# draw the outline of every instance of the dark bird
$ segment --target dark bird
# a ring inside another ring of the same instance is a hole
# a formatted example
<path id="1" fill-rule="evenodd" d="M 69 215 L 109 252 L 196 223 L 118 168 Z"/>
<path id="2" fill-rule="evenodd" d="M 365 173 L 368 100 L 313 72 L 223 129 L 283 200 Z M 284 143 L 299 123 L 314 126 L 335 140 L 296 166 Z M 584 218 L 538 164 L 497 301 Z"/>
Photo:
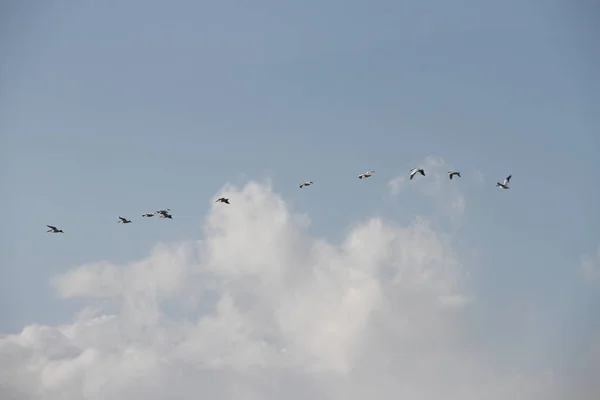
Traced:
<path id="1" fill-rule="evenodd" d="M 228 204 L 230 204 L 229 200 L 230 199 L 226 198 L 223 197 L 218 199 L 214 202 L 220 202 Z"/>
<path id="2" fill-rule="evenodd" d="M 61 230 L 57 228 L 54 226 L 47 225 L 48 228 L 51 228 L 46 232 L 59 233 L 64 233 L 63 230 Z"/>
<path id="3" fill-rule="evenodd" d="M 133 221 L 127 220 L 127 219 L 123 217 L 119 217 L 119 222 L 117 223 L 128 224 L 126 223 L 130 223 Z"/>
<path id="4" fill-rule="evenodd" d="M 456 171 L 450 171 L 448 172 L 449 176 L 449 179 L 452 180 L 455 175 L 459 177 L 461 177 L 460 172 Z"/>

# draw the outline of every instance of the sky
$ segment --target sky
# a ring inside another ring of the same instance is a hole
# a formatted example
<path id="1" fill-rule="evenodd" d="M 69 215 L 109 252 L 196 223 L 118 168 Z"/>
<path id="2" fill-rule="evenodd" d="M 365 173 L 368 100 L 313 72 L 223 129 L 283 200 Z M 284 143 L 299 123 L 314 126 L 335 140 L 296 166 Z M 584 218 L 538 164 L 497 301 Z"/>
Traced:
<path id="1" fill-rule="evenodd" d="M 215 399 L 360 399 L 375 394 L 380 398 L 447 399 L 592 399 L 600 390 L 595 374 L 600 366 L 600 188 L 600 54 L 596 49 L 598 5 L 591 1 L 527 0 L 487 1 L 271 1 L 58 1 L 4 2 L 0 7 L 0 202 L 0 392 L 7 399 L 196 399 L 199 392 Z M 174 220 L 142 219 L 141 214 L 170 207 Z M 427 175 L 408 180 L 408 170 L 422 166 Z M 494 186 L 512 173 L 509 191 Z M 47 223 L 64 230 L 64 234 L 47 234 Z M 231 198 L 230 206 L 213 202 L 222 195 Z M 456 169 L 462 178 L 449 180 L 446 172 Z M 358 174 L 375 169 L 373 176 L 359 181 Z M 119 215 L 134 223 L 118 225 Z M 305 179 L 315 183 L 300 190 Z"/>

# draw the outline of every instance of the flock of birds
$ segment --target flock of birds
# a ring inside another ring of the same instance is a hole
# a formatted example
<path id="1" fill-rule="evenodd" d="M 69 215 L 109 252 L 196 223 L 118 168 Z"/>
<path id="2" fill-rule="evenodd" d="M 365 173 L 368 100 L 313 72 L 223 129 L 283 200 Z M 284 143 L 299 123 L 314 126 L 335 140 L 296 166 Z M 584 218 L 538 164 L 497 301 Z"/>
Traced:
<path id="1" fill-rule="evenodd" d="M 153 217 L 155 215 L 159 215 L 159 218 L 172 219 L 169 208 L 155 211 L 155 212 L 142 214 L 142 217 L 147 218 Z M 423 168 L 412 168 L 409 172 L 411 181 L 418 174 L 426 176 L 425 172 Z M 496 183 L 496 187 L 500 187 L 502 189 L 509 189 L 509 185 L 512 175 L 508 175 L 502 183 L 498 182 Z M 370 177 L 375 173 L 374 169 L 363 173 L 358 176 L 359 179 L 365 179 Z M 48 225 L 46 226 L 50 229 L 46 232 L 55 233 L 64 233 L 63 230 L 59 229 L 56 226 Z M 459 171 L 449 171 L 448 174 L 450 181 L 456 176 L 460 178 L 461 176 Z M 214 202 L 219 203 L 230 204 L 229 199 L 224 197 L 220 197 Z M 313 181 L 305 181 L 300 184 L 299 189 L 313 185 Z M 119 220 L 118 223 L 125 224 L 133 222 L 124 217 L 119 216 Z"/>

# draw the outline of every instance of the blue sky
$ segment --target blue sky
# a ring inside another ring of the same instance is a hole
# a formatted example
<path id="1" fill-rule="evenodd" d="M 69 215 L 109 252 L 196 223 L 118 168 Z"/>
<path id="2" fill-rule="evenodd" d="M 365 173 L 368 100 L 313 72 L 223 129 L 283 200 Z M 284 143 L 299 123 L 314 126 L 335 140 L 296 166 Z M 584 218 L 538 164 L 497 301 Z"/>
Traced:
<path id="1" fill-rule="evenodd" d="M 69 320 L 82 304 L 57 298 L 48 281 L 84 263 L 106 260 L 120 264 L 145 257 L 158 241 L 170 243 L 202 238 L 202 221 L 221 186 L 227 183 L 243 186 L 249 180 L 271 179 L 273 187 L 295 211 L 310 215 L 310 235 L 340 241 L 356 222 L 374 216 L 403 223 L 433 210 L 407 185 L 393 201 L 387 194 L 389 181 L 431 156 L 440 157 L 451 167 L 464 172 L 459 184 L 466 203 L 461 223 L 443 221 L 455 231 L 457 246 L 471 253 L 474 267 L 470 271 L 476 302 L 472 305 L 470 334 L 498 350 L 516 345 L 513 339 L 532 330 L 548 333 L 547 344 L 569 348 L 564 353 L 540 349 L 540 359 L 577 356 L 577 343 L 587 343 L 600 329 L 600 292 L 581 273 L 580 256 L 594 253 L 600 244 L 599 183 L 600 179 L 600 88 L 598 52 L 593 48 L 595 5 L 562 1 L 376 1 L 334 0 L 326 2 L 230 1 L 210 2 L 186 0 L 168 3 L 157 1 L 88 2 L 60 1 L 9 5 L 0 22 L 0 146 L 3 223 L 0 233 L 0 332 L 16 333 L 31 323 L 55 325 Z M 141 213 L 171 207 L 174 221 L 141 220 Z M 500 191 L 494 183 L 512 173 L 512 190 Z M 65 235 L 46 235 L 46 223 L 65 229 Z M 371 168 L 377 171 L 373 178 L 360 182 L 355 176 Z M 119 214 L 135 220 L 125 227 L 115 223 Z M 311 179 L 316 185 L 299 192 L 298 183 Z M 522 346 L 534 347 L 534 336 Z"/>

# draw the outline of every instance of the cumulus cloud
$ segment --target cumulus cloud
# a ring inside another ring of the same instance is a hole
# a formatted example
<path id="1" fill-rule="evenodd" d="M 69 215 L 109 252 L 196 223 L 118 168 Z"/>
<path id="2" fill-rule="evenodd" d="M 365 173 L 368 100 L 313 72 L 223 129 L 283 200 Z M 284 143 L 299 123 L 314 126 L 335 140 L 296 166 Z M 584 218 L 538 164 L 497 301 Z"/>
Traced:
<path id="1" fill-rule="evenodd" d="M 583 273 L 585 277 L 588 281 L 593 282 L 600 281 L 600 245 L 596 252 L 593 256 L 586 255 L 582 257 L 581 262 L 581 266 Z"/>
<path id="2" fill-rule="evenodd" d="M 232 206 L 213 204 L 204 222 L 204 236 L 197 242 L 157 246 L 147 258 L 124 265 L 103 262 L 82 266 L 54 278 L 51 283 L 60 297 L 87 299 L 90 303 L 69 322 L 59 326 L 29 325 L 18 334 L 0 337 L 0 391 L 6 399 L 224 399 L 361 399 L 374 396 L 383 399 L 550 399 L 554 392 L 554 383 L 540 372 L 519 379 L 511 372 L 493 365 L 482 350 L 472 343 L 461 318 L 475 299 L 464 277 L 469 268 L 453 247 L 452 236 L 435 230 L 427 219 L 418 218 L 405 227 L 375 217 L 356 225 L 340 244 L 309 236 L 307 216 L 294 213 L 268 183 L 252 182 L 241 188 L 226 185 L 219 195 L 232 198 Z M 446 166 L 431 162 L 424 167 L 434 171 Z"/>
<path id="3" fill-rule="evenodd" d="M 409 173 L 408 169 L 389 181 L 388 184 L 389 194 L 393 197 L 397 197 L 404 191 L 409 189 L 427 197 L 433 199 L 436 210 L 445 215 L 455 218 L 461 217 L 465 210 L 465 198 L 458 187 L 457 183 L 448 179 L 448 171 L 452 169 L 450 165 L 441 157 L 429 156 L 421 162 L 414 165 L 415 167 L 424 169 L 426 176 L 417 175 L 411 182 L 409 179 Z M 479 182 L 483 179 L 481 172 L 477 171 L 473 174 L 475 181 Z M 462 178 L 454 178 L 459 181 Z"/>

